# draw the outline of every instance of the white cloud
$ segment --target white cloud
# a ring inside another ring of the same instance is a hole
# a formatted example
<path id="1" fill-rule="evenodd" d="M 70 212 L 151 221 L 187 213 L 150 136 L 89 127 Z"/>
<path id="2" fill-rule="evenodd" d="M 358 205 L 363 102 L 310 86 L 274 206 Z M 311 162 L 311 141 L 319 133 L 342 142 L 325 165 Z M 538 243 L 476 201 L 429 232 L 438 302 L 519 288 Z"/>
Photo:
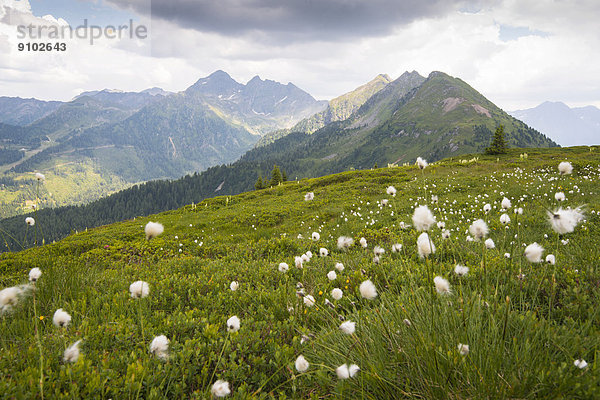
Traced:
<path id="1" fill-rule="evenodd" d="M 353 89 L 381 73 L 387 73 L 394 78 L 406 70 L 416 70 L 424 76 L 437 69 L 461 78 L 505 110 L 532 107 L 546 100 L 561 100 L 570 105 L 600 104 L 600 75 L 596 72 L 600 61 L 600 39 L 595 26 L 600 10 L 596 2 L 525 1 L 508 0 L 485 7 L 476 12 L 451 12 L 439 17 L 422 18 L 397 27 L 384 36 L 371 36 L 331 41 L 313 39 L 288 43 L 268 39 L 269 32 L 252 31 L 241 35 L 226 36 L 216 33 L 202 32 L 159 19 L 140 21 L 152 27 L 151 41 L 102 40 L 93 46 L 80 42 L 71 43 L 66 54 L 16 53 L 16 41 L 10 37 L 12 27 L 0 24 L 0 79 L 3 89 L 2 95 L 32 96 L 49 99 L 68 99 L 82 90 L 117 88 L 125 90 L 141 90 L 155 85 L 177 92 L 217 69 L 223 69 L 240 81 L 246 81 L 256 74 L 286 83 L 290 81 L 321 99 L 331 98 Z M 499 40 L 501 25 L 525 27 L 532 32 L 539 31 L 549 33 L 544 37 L 531 35 L 508 41 Z"/>

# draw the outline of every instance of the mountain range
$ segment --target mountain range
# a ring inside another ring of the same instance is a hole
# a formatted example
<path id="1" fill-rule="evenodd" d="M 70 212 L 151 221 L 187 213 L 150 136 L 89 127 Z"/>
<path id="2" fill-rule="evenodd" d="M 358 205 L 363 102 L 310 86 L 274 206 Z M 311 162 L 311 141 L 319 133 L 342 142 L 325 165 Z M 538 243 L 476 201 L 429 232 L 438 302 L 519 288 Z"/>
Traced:
<path id="1" fill-rule="evenodd" d="M 180 176 L 192 169 L 196 172 L 177 180 L 155 180 L 134 186 L 84 206 L 49 208 L 37 210 L 37 218 L 43 218 L 47 240 L 58 240 L 71 232 L 134 217 L 176 208 L 218 195 L 230 195 L 253 189 L 258 176 L 267 177 L 274 165 L 278 165 L 292 179 L 320 176 L 342 171 L 414 162 L 417 155 L 433 161 L 446 157 L 458 157 L 467 153 L 480 153 L 490 142 L 497 126 L 503 125 L 509 147 L 555 147 L 556 143 L 500 109 L 462 80 L 438 71 L 424 77 L 415 72 L 406 72 L 393 81 L 383 74 L 348 94 L 338 97 L 325 105 L 305 95 L 292 85 L 283 85 L 256 78 L 242 86 L 220 70 L 208 77 L 201 79 L 184 92 L 168 95 L 115 122 L 101 124 L 85 129 L 78 128 L 59 138 L 57 144 L 13 168 L 24 172 L 33 171 L 46 163 L 56 167 L 57 160 L 79 160 L 78 168 L 85 164 L 85 157 L 104 173 L 96 181 L 126 185 L 155 178 Z M 323 108 L 294 123 L 291 128 L 279 127 L 276 137 L 257 144 L 262 124 L 273 124 L 284 114 L 287 121 L 299 118 L 298 105 L 303 100 L 303 114 L 317 108 Z M 22 216 L 3 220 L 3 229 L 12 234 L 22 229 Z M 253 85 L 262 83 L 272 94 L 256 92 Z M 42 189 L 49 192 L 52 183 L 47 180 Z M 19 193 L 24 193 L 23 182 L 13 178 L 20 186 Z M 286 103 L 290 95 L 298 98 Z M 29 184 L 29 190 L 33 192 L 35 185 Z"/>
<path id="2" fill-rule="evenodd" d="M 18 121 L 28 124 L 16 125 L 8 110 L 0 113 L 4 120 L 0 119 L 0 171 L 5 172 L 5 183 L 0 192 L 1 212 L 5 216 L 21 212 L 26 204 L 16 193 L 21 193 L 23 184 L 19 176 L 27 172 L 40 171 L 47 175 L 47 190 L 42 201 L 48 206 L 72 204 L 75 196 L 78 202 L 86 202 L 136 183 L 154 179 L 175 178 L 219 164 L 233 162 L 253 146 L 261 134 L 270 130 L 289 127 L 326 107 L 327 102 L 318 101 L 291 83 L 283 84 L 255 77 L 245 85 L 237 82 L 223 71 L 218 71 L 199 80 L 183 92 L 173 93 L 154 88 L 139 92 L 124 92 L 113 90 L 85 92 L 69 102 L 48 104 L 27 99 L 3 98 L 10 107 L 20 110 Z"/>
<path id="3" fill-rule="evenodd" d="M 419 155 L 432 161 L 449 156 L 482 151 L 488 144 L 497 125 L 504 125 L 508 143 L 514 147 L 546 147 L 556 145 L 551 140 L 504 112 L 463 81 L 438 71 L 424 77 L 415 72 L 406 72 L 394 80 L 383 74 L 348 93 L 327 102 L 318 101 L 291 83 L 283 84 L 256 76 L 243 85 L 223 71 L 217 71 L 178 93 L 171 93 L 155 88 L 140 92 L 124 92 L 112 90 L 85 92 L 26 125 L 19 126 L 0 122 L 1 167 L 5 172 L 0 190 L 1 211 L 5 217 L 26 211 L 35 186 L 27 174 L 39 170 L 48 176 L 39 196 L 43 207 L 85 203 L 137 183 L 158 179 L 171 179 L 209 169 L 204 175 L 202 197 L 209 196 L 218 187 L 222 193 L 235 193 L 250 189 L 258 176 L 267 174 L 274 163 L 283 166 L 291 177 L 317 176 L 350 169 L 369 168 L 373 166 L 411 162 Z M 35 117 L 24 112 L 20 119 L 24 121 Z M 40 114 L 43 103 L 34 103 L 40 107 L 30 109 Z M 224 168 L 210 168 L 223 164 Z"/>
<path id="4" fill-rule="evenodd" d="M 562 146 L 587 145 L 595 145 L 600 144 L 600 111 L 597 107 L 591 106 L 572 108 L 561 102 L 551 102 L 547 101 L 534 108 L 514 111 L 510 112 L 510 114 L 543 133 Z"/>

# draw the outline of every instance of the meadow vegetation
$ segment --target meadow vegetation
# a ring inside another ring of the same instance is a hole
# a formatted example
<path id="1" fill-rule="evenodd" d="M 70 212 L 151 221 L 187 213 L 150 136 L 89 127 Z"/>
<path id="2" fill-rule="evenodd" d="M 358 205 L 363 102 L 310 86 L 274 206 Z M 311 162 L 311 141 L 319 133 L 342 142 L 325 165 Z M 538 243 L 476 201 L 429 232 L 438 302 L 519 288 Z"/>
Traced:
<path id="1" fill-rule="evenodd" d="M 511 149 L 503 156 L 469 155 L 435 162 L 422 169 L 415 165 L 346 172 L 320 178 L 286 182 L 272 188 L 210 199 L 175 210 L 80 232 L 56 243 L 0 256 L 0 396 L 4 398 L 209 398 L 220 395 L 235 398 L 345 398 L 504 399 L 508 398 L 589 399 L 600 397 L 600 287 L 600 147 Z M 557 234 L 550 222 L 567 209 L 584 215 L 572 220 L 574 231 Z M 30 237 L 43 234 L 43 218 L 23 227 Z M 165 231 L 152 231 L 144 230 L 148 222 L 160 223 Z M 570 162 L 572 173 L 559 173 L 559 162 Z M 540 255 L 532 243 L 544 248 Z"/>

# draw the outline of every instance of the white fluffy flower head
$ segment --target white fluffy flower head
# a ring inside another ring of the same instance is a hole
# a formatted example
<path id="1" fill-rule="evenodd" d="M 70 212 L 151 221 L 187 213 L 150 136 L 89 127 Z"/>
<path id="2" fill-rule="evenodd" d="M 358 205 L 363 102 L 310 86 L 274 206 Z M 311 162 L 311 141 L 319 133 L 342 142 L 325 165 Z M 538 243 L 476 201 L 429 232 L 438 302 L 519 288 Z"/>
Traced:
<path id="1" fill-rule="evenodd" d="M 53 317 L 53 324 L 58 327 L 67 327 L 71 320 L 71 316 L 61 308 L 61 309 L 56 310 Z"/>
<path id="2" fill-rule="evenodd" d="M 436 251 L 435 245 L 433 243 L 426 232 L 422 232 L 419 236 L 417 240 L 417 245 L 418 253 L 421 258 L 427 257 Z"/>
<path id="3" fill-rule="evenodd" d="M 366 280 L 361 283 L 359 288 L 361 296 L 366 299 L 371 300 L 377 297 L 377 291 L 375 286 L 372 282 L 371 280 Z"/>
<path id="4" fill-rule="evenodd" d="M 302 373 L 307 371 L 310 365 L 303 355 L 299 355 L 296 360 L 295 363 L 295 367 L 297 371 Z"/>
<path id="5" fill-rule="evenodd" d="M 148 222 L 145 227 L 145 231 L 146 239 L 149 240 L 158 236 L 164 232 L 164 226 L 161 224 L 157 222 Z"/>
<path id="6" fill-rule="evenodd" d="M 573 168 L 570 162 L 562 161 L 564 162 L 559 163 L 558 168 L 560 174 L 563 175 L 567 175 L 572 173 L 573 169 Z"/>
<path id="7" fill-rule="evenodd" d="M 73 344 L 64 351 L 63 357 L 63 361 L 66 362 L 76 363 L 80 355 L 80 351 L 79 346 L 81 342 L 81 339 Z"/>
<path id="8" fill-rule="evenodd" d="M 340 330 L 344 333 L 350 335 L 354 333 L 355 331 L 355 322 L 351 321 L 344 321 L 340 326 Z"/>
<path id="9" fill-rule="evenodd" d="M 543 247 L 536 242 L 534 242 L 526 247 L 524 251 L 524 254 L 528 261 L 534 263 L 538 263 L 542 261 L 542 255 L 544 250 Z"/>
<path id="10" fill-rule="evenodd" d="M 211 392 L 213 396 L 218 397 L 224 397 L 230 394 L 231 393 L 229 385 L 229 382 L 222 380 L 217 380 L 212 386 L 211 388 Z"/>
<path id="11" fill-rule="evenodd" d="M 337 241 L 337 245 L 338 249 L 342 250 L 346 250 L 353 245 L 354 241 L 351 237 L 344 236 L 340 236 Z"/>
<path id="12" fill-rule="evenodd" d="M 131 284 L 129 288 L 130 294 L 132 298 L 144 298 L 148 296 L 150 291 L 148 283 L 140 280 L 135 282 Z"/>
<path id="13" fill-rule="evenodd" d="M 227 321 L 227 331 L 230 332 L 237 332 L 240 328 L 240 319 L 236 316 L 231 316 Z"/>
<path id="14" fill-rule="evenodd" d="M 415 208 L 412 218 L 413 223 L 415 227 L 418 231 L 428 231 L 436 222 L 435 218 L 432 213 L 426 205 L 423 205 Z"/>
<path id="15" fill-rule="evenodd" d="M 488 235 L 489 229 L 487 223 L 483 220 L 482 219 L 478 219 L 471 224 L 469 228 L 469 232 L 472 234 L 475 239 L 479 240 L 483 238 Z"/>
<path id="16" fill-rule="evenodd" d="M 448 281 L 440 276 L 436 276 L 434 279 L 434 283 L 436 290 L 439 294 L 450 294 L 451 290 L 450 289 L 450 285 Z"/>

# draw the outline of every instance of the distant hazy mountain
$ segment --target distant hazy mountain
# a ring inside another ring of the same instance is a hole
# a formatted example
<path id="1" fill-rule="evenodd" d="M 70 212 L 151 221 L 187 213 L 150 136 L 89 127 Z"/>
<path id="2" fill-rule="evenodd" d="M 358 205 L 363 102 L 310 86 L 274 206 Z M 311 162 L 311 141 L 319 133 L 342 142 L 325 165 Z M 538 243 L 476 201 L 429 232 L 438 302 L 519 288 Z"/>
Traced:
<path id="1" fill-rule="evenodd" d="M 139 110 L 145 106 L 161 99 L 166 96 L 173 94 L 173 93 L 165 91 L 159 88 L 153 88 L 138 92 L 126 92 L 115 90 L 106 89 L 99 91 L 92 91 L 84 92 L 77 96 L 76 96 L 74 100 L 84 97 L 89 97 L 102 103 L 107 106 L 112 106 L 127 110 Z"/>
<path id="2" fill-rule="evenodd" d="M 513 111 L 510 114 L 550 137 L 552 139 L 559 144 L 564 146 L 585 145 L 595 145 L 600 144 L 600 109 L 593 106 L 582 107 L 578 108 L 571 108 L 561 102 L 544 102 L 536 107 L 529 109 Z"/>
<path id="3" fill-rule="evenodd" d="M 57 109 L 63 103 L 58 101 L 43 101 L 31 98 L 27 99 L 16 97 L 0 97 L 0 122 L 11 125 L 24 126 L 51 113 Z"/>

